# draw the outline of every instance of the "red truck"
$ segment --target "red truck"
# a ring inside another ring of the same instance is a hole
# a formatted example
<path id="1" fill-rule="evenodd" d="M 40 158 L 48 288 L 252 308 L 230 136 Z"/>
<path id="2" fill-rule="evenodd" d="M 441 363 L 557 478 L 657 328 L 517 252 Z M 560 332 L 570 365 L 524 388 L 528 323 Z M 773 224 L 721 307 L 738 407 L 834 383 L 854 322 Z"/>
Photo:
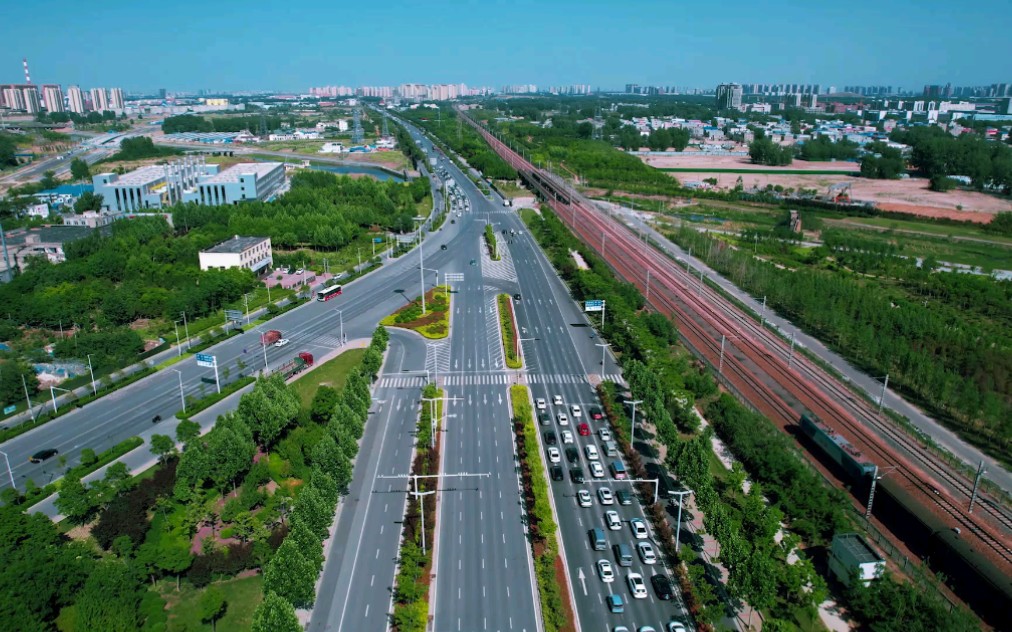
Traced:
<path id="1" fill-rule="evenodd" d="M 313 354 L 306 352 L 301 352 L 296 357 L 277 368 L 275 372 L 279 372 L 287 379 L 299 373 L 309 367 L 313 365 L 314 361 Z"/>
<path id="2" fill-rule="evenodd" d="M 265 346 L 273 343 L 282 338 L 282 332 L 278 330 L 269 330 L 261 335 L 261 343 Z"/>

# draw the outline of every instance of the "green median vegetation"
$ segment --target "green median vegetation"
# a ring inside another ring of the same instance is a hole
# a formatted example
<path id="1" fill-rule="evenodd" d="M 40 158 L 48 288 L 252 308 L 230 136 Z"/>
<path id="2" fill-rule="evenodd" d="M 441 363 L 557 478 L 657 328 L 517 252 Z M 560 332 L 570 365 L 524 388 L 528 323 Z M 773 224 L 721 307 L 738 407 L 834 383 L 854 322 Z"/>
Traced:
<path id="1" fill-rule="evenodd" d="M 503 345 L 504 355 L 507 367 L 511 369 L 520 369 L 523 365 L 519 352 L 519 342 L 511 297 L 507 294 L 499 294 L 497 298 L 500 327 Z"/>
<path id="2" fill-rule="evenodd" d="M 383 319 L 380 324 L 384 326 L 392 326 L 415 331 L 429 339 L 437 339 L 446 338 L 449 334 L 449 324 L 451 304 L 449 286 L 438 286 L 427 292 L 426 296 L 425 313 L 422 312 L 422 304 L 420 299 L 416 299 Z"/>
<path id="3" fill-rule="evenodd" d="M 510 398 L 524 489 L 524 499 L 529 521 L 535 568 L 545 632 L 556 632 L 573 627 L 569 622 L 573 620 L 572 605 L 564 589 L 565 577 L 561 564 L 557 564 L 558 544 L 556 537 L 557 526 L 552 509 L 547 480 L 528 390 L 526 386 L 514 385 L 510 387 Z"/>
<path id="4" fill-rule="evenodd" d="M 491 258 L 497 261 L 501 259 L 498 248 L 497 241 L 493 228 L 491 224 L 486 224 L 484 231 L 484 238 L 486 247 Z"/>

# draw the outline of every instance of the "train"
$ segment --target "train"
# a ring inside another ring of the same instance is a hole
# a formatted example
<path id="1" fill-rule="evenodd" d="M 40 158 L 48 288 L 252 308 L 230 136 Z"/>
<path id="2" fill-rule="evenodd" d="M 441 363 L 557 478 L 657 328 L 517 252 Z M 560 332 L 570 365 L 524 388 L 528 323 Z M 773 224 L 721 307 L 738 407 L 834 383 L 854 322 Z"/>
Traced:
<path id="1" fill-rule="evenodd" d="M 939 516 L 906 489 L 897 477 L 884 476 L 877 481 L 874 507 L 875 516 L 892 532 L 902 534 L 904 544 L 936 573 L 944 577 L 945 584 L 979 616 L 994 629 L 1008 629 L 1008 615 L 1012 610 L 1012 578 L 964 538 L 952 522 Z M 803 434 L 846 473 L 852 483 L 855 495 L 868 494 L 876 465 L 868 460 L 848 442 L 810 412 L 804 412 L 798 423 Z"/>

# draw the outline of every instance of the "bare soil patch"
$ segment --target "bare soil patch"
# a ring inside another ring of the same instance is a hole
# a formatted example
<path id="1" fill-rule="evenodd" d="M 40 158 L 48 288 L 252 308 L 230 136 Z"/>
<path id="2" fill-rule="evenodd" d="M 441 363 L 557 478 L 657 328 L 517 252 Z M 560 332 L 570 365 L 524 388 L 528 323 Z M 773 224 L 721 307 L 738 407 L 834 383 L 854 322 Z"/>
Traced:
<path id="1" fill-rule="evenodd" d="M 769 170 L 778 168 L 763 165 L 753 164 L 748 156 L 709 155 L 696 152 L 685 152 L 680 154 L 660 156 L 650 155 L 641 156 L 641 160 L 651 166 L 658 168 L 726 169 L 738 169 Z M 799 160 L 795 160 L 791 165 L 782 168 L 788 170 L 803 170 L 822 171 L 826 170 L 859 172 L 860 168 L 858 163 L 842 161 L 811 162 Z"/>

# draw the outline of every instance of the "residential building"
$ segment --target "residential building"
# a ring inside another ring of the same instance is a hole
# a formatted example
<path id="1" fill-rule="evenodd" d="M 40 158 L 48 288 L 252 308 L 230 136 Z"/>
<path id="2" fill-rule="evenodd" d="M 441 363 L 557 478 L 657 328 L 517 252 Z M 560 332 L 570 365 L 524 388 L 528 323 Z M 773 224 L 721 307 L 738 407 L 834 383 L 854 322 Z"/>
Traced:
<path id="1" fill-rule="evenodd" d="M 25 209 L 25 213 L 30 217 L 34 217 L 43 219 L 48 218 L 51 212 L 49 204 L 44 203 L 28 205 Z"/>
<path id="2" fill-rule="evenodd" d="M 81 226 L 94 229 L 109 225 L 122 217 L 123 214 L 94 211 L 86 211 L 81 214 L 71 214 L 63 215 L 63 224 L 66 226 Z"/>
<path id="3" fill-rule="evenodd" d="M 85 107 L 83 95 L 81 89 L 77 86 L 70 86 L 67 93 L 68 101 L 68 108 L 70 112 L 81 114 L 85 112 Z"/>
<path id="4" fill-rule="evenodd" d="M 93 88 L 90 90 L 91 104 L 91 110 L 99 112 L 110 109 L 106 93 L 104 88 Z"/>
<path id="5" fill-rule="evenodd" d="M 184 193 L 196 186 L 200 177 L 217 174 L 219 166 L 205 164 L 202 157 L 188 156 L 165 165 L 152 165 L 139 168 L 126 174 L 102 173 L 93 176 L 94 192 L 103 196 L 102 209 L 117 212 L 130 212 L 157 209 L 184 201 Z"/>
<path id="6" fill-rule="evenodd" d="M 84 192 L 94 192 L 94 186 L 87 184 L 62 184 L 57 187 L 34 194 L 35 198 L 40 201 L 56 207 L 72 206 Z"/>
<path id="7" fill-rule="evenodd" d="M 246 163 L 235 165 L 220 173 L 201 177 L 193 188 L 184 192 L 183 201 L 211 205 L 237 204 L 243 201 L 259 200 L 268 201 L 281 190 L 285 183 L 285 172 L 283 162 L 263 162 L 261 163 Z"/>
<path id="8" fill-rule="evenodd" d="M 86 237 L 92 233 L 92 229 L 78 226 L 44 226 L 30 229 L 16 229 L 5 234 L 5 239 L 7 251 L 5 256 L 10 258 L 12 264 L 23 271 L 31 257 L 44 257 L 52 263 L 61 263 L 66 260 L 64 244 Z M 6 258 L 0 256 L 0 264 Z"/>
<path id="9" fill-rule="evenodd" d="M 233 238 L 219 244 L 208 250 L 199 252 L 199 262 L 201 270 L 239 268 L 246 268 L 258 274 L 271 268 L 273 264 L 271 241 L 269 237 L 241 237 L 236 234 Z"/>
<path id="10" fill-rule="evenodd" d="M 22 94 L 24 101 L 24 110 L 30 114 L 38 114 L 42 111 L 40 97 L 36 86 L 30 86 L 22 89 Z"/>
<path id="11" fill-rule="evenodd" d="M 832 541 L 829 557 L 829 568 L 843 584 L 850 585 L 854 579 L 861 582 L 866 586 L 870 584 L 872 580 L 883 577 L 885 569 L 885 560 L 865 540 L 861 535 L 854 533 L 836 534 Z"/>
<path id="12" fill-rule="evenodd" d="M 109 95 L 109 102 L 111 109 L 120 110 L 124 109 L 125 105 L 122 89 L 120 88 L 111 88 Z"/>
<path id="13" fill-rule="evenodd" d="M 65 112 L 64 98 L 62 90 L 59 85 L 52 84 L 42 85 L 42 95 L 46 110 L 51 113 L 56 112 Z"/>
<path id="14" fill-rule="evenodd" d="M 718 109 L 722 110 L 735 109 L 739 109 L 742 103 L 743 90 L 741 85 L 736 83 L 729 84 L 721 84 L 717 87 L 716 94 L 716 104 Z"/>
<path id="15" fill-rule="evenodd" d="M 5 86 L 2 92 L 3 95 L 4 105 L 12 110 L 25 110 L 25 105 L 22 91 L 18 86 Z"/>

